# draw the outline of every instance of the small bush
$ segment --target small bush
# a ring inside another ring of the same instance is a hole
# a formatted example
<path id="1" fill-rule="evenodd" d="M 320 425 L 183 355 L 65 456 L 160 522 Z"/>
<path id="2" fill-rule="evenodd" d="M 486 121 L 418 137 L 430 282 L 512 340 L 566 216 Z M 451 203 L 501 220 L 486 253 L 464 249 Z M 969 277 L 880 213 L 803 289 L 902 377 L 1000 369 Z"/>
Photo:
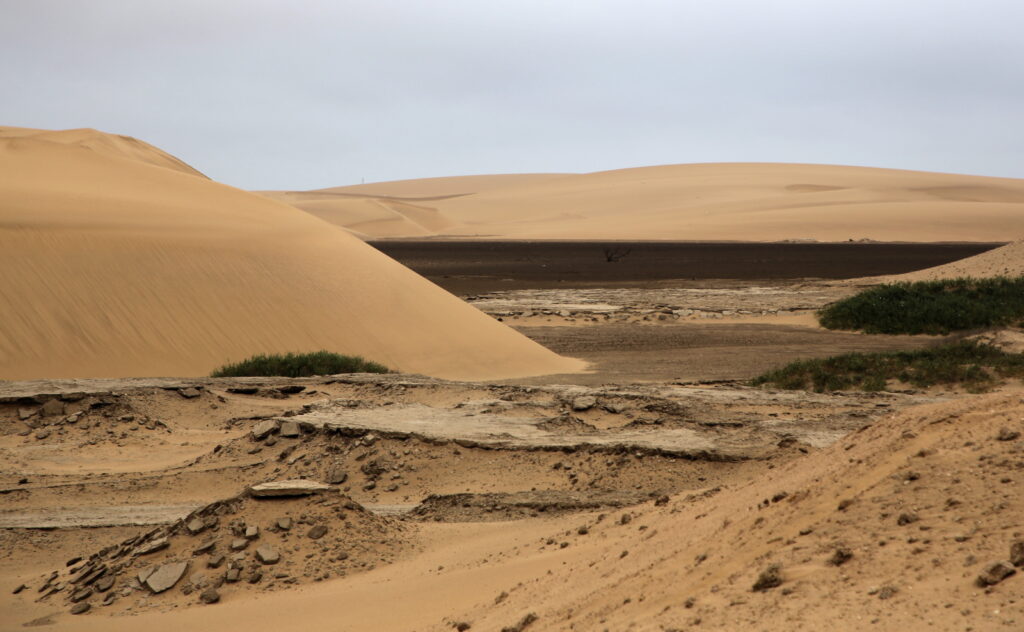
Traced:
<path id="1" fill-rule="evenodd" d="M 801 360 L 753 379 L 754 386 L 767 385 L 784 389 L 804 389 L 817 391 L 852 390 L 878 391 L 886 388 L 887 381 L 893 379 L 919 387 L 938 385 L 958 385 L 975 392 L 986 390 L 996 385 L 998 377 L 1024 377 L 1024 354 L 1008 353 L 991 346 L 970 341 L 963 341 L 921 350 L 874 353 L 854 353 L 822 359 Z"/>
<path id="2" fill-rule="evenodd" d="M 389 369 L 383 365 L 365 360 L 357 356 L 347 356 L 325 351 L 308 353 L 295 353 L 266 355 L 262 354 L 253 356 L 240 362 L 222 366 L 211 373 L 212 377 L 272 376 L 293 377 L 305 377 L 317 375 L 328 375 L 344 373 L 388 373 Z"/>
<path id="3" fill-rule="evenodd" d="M 817 314 L 821 324 L 828 329 L 862 330 L 870 334 L 947 334 L 951 332 L 982 328 L 1017 325 L 1024 321 L 1024 277 L 1012 278 L 974 279 L 964 278 L 923 282 L 890 284 L 869 289 L 825 307 Z"/>

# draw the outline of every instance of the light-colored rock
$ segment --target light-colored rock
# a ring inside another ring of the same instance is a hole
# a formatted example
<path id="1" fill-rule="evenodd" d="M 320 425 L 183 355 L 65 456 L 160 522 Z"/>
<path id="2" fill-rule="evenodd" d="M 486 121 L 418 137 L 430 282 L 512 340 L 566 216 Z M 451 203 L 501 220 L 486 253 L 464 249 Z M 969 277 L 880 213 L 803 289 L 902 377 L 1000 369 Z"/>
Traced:
<path id="1" fill-rule="evenodd" d="M 251 495 L 258 498 L 300 496 L 329 491 L 333 489 L 330 485 L 316 481 L 297 479 L 268 482 L 252 486 L 249 489 Z"/>
<path id="2" fill-rule="evenodd" d="M 572 411 L 585 411 L 594 407 L 597 403 L 596 397 L 591 396 L 580 396 L 573 399 L 572 404 Z"/>
<path id="3" fill-rule="evenodd" d="M 271 434 L 277 431 L 280 423 L 276 420 L 264 420 L 256 425 L 252 430 L 251 433 L 254 439 L 258 441 L 262 440 Z"/>
<path id="4" fill-rule="evenodd" d="M 188 569 L 188 562 L 173 562 L 171 563 L 163 564 L 147 577 L 144 584 L 155 594 L 160 593 L 174 587 Z"/>
<path id="5" fill-rule="evenodd" d="M 301 436 L 301 430 L 298 423 L 293 421 L 285 421 L 280 424 L 279 433 L 281 437 L 290 438 L 295 438 Z"/>
<path id="6" fill-rule="evenodd" d="M 280 554 L 276 549 L 268 545 L 263 545 L 256 549 L 255 554 L 257 558 L 261 563 L 269 565 L 276 564 L 280 559 Z"/>
<path id="7" fill-rule="evenodd" d="M 169 547 L 169 540 L 165 537 L 163 538 L 159 538 L 143 545 L 136 549 L 136 554 L 141 555 L 147 555 L 164 549 Z"/>

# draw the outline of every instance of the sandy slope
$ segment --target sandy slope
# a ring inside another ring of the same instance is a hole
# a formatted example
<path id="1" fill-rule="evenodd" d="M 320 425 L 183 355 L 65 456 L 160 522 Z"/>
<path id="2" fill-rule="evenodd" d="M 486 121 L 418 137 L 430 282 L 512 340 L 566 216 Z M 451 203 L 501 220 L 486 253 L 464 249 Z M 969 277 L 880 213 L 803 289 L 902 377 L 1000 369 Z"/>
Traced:
<path id="1" fill-rule="evenodd" d="M 299 205 L 312 202 L 332 208 L 331 221 L 374 237 L 438 235 L 520 239 L 587 239 L 766 240 L 811 239 L 830 241 L 866 239 L 889 241 L 1003 241 L 1024 236 L 1024 180 L 843 166 L 756 163 L 671 165 L 582 174 L 559 174 L 482 179 L 458 178 L 382 183 L 291 194 L 278 192 L 271 195 Z M 437 214 L 442 227 L 435 229 L 391 223 L 367 224 L 352 204 L 361 198 L 379 200 L 398 197 Z"/>
<path id="2" fill-rule="evenodd" d="M 917 281 L 969 277 L 978 278 L 1004 276 L 1010 277 L 1024 275 L 1024 242 L 1018 241 L 975 256 L 947 264 L 905 274 L 882 277 L 872 279 L 885 282 L 904 281 Z"/>
<path id="3" fill-rule="evenodd" d="M 538 619 L 528 630 L 749 630 L 1015 630 L 1024 619 L 1020 598 L 1021 571 L 993 587 L 978 587 L 974 580 L 989 563 L 1009 558 L 1011 544 L 1022 539 L 1020 519 L 1024 506 L 1020 492 L 1022 390 L 1015 388 L 998 393 L 923 405 L 884 416 L 827 447 L 806 456 L 769 463 L 761 475 L 620 510 L 509 522 L 425 525 L 419 535 L 419 552 L 373 570 L 277 592 L 234 591 L 220 604 L 110 617 L 101 610 L 76 618 L 52 608 L 62 630 L 200 629 L 267 631 L 293 628 L 363 630 L 451 630 L 454 622 L 469 622 L 471 630 L 504 630 L 532 612 Z M 12 628 L 40 611 L 30 595 L 18 598 L 6 616 Z M 781 584 L 761 592 L 751 590 L 759 573 L 774 563 L 780 565 Z"/>
<path id="4" fill-rule="evenodd" d="M 363 355 L 402 371 L 471 379 L 579 370 L 580 362 L 563 359 L 470 307 L 344 232 L 292 207 L 201 178 L 169 156 L 142 143 L 89 130 L 39 134 L 5 128 L 0 141 L 0 323 L 0 378 L 103 376 L 200 375 L 225 362 L 260 352 L 326 349 Z"/>

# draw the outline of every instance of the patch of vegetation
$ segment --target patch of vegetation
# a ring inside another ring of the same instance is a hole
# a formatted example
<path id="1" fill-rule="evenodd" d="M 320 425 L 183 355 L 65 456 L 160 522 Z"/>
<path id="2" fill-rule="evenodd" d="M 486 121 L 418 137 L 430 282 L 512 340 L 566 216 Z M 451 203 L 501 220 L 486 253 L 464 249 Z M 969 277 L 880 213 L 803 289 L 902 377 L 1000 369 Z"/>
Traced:
<path id="1" fill-rule="evenodd" d="M 326 351 L 318 351 L 310 353 L 295 353 L 266 355 L 262 354 L 253 356 L 240 362 L 225 365 L 213 371 L 211 377 L 273 376 L 290 377 L 302 377 L 348 373 L 390 373 L 388 368 L 378 363 L 367 361 L 360 357 L 343 355 Z"/>
<path id="2" fill-rule="evenodd" d="M 825 307 L 817 314 L 821 324 L 828 329 L 862 330 L 870 334 L 947 334 L 951 332 L 983 328 L 1019 325 L 1024 319 L 1024 277 L 1001 278 L 975 279 L 963 278 L 923 282 L 888 284 L 869 289 Z"/>
<path id="3" fill-rule="evenodd" d="M 813 390 L 817 392 L 841 390 L 885 391 L 888 380 L 896 380 L 922 388 L 937 385 L 960 386 L 972 392 L 980 392 L 996 386 L 1001 378 L 1024 377 L 1024 354 L 1008 353 L 992 346 L 971 341 L 962 341 L 922 350 L 873 353 L 853 353 L 821 359 L 801 360 L 753 379 L 754 386 L 769 385 L 777 388 Z"/>

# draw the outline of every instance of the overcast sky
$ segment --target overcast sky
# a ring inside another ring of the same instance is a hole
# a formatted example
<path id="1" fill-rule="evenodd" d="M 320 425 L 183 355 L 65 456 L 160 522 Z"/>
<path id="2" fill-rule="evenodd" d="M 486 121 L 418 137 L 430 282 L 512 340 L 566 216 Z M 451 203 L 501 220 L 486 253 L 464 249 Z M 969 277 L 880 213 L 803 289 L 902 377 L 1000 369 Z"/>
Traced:
<path id="1" fill-rule="evenodd" d="M 218 181 L 249 189 L 305 189 L 384 180 L 483 173 L 589 171 L 669 163 L 743 161 L 834 163 L 1024 177 L 1024 5 L 1018 0 L 341 0 L 328 1 L 194 0 L 0 0 L 0 125 L 52 128 L 90 127 L 138 137 L 171 152 Z"/>

